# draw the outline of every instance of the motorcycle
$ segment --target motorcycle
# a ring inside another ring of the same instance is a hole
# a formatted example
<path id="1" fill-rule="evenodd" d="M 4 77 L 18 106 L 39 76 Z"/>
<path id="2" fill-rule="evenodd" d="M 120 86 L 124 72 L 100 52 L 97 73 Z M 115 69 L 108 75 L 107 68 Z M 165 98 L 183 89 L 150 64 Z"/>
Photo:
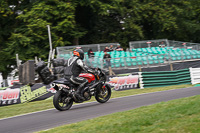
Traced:
<path id="1" fill-rule="evenodd" d="M 63 79 L 57 80 L 53 82 L 52 87 L 57 91 L 53 99 L 53 104 L 56 109 L 60 111 L 64 111 L 70 109 L 75 101 L 75 103 L 81 103 L 83 103 L 82 102 L 90 100 L 93 95 L 98 103 L 103 103 L 107 102 L 110 99 L 111 95 L 111 87 L 107 84 L 106 83 L 106 76 L 104 72 L 99 68 L 96 69 L 96 74 L 85 73 L 81 73 L 79 76 L 87 79 L 89 83 L 83 90 L 82 92 L 84 99 L 85 100 L 81 100 L 76 97 L 75 94 L 78 87 L 79 86 L 73 83 L 69 80 Z"/>

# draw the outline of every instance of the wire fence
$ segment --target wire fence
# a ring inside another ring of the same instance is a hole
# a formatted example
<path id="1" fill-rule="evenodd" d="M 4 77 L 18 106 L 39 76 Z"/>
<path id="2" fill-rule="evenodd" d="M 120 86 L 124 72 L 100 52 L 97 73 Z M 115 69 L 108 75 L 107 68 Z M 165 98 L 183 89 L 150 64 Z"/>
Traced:
<path id="1" fill-rule="evenodd" d="M 156 40 L 152 40 L 138 41 L 133 41 L 129 42 L 129 48 L 132 49 L 140 48 L 153 47 L 159 47 L 160 45 L 164 45 L 168 47 L 170 46 L 168 40 L 166 39 L 160 39 Z"/>
<path id="2" fill-rule="evenodd" d="M 169 47 L 180 48 L 191 49 L 200 50 L 200 43 L 196 43 L 188 42 L 177 41 L 165 39 L 160 39 L 156 40 L 151 40 L 137 41 L 133 41 L 129 42 L 129 48 L 132 49 L 140 48 L 153 47 Z"/>
<path id="3" fill-rule="evenodd" d="M 130 51 L 120 51 L 121 53 L 117 51 L 113 51 L 113 53 L 110 53 L 112 58 L 110 60 L 112 69 L 113 68 L 119 69 L 124 68 L 132 68 L 145 67 L 160 66 L 171 63 L 176 62 L 192 60 L 200 60 L 200 44 L 196 43 L 186 42 L 176 41 L 165 39 L 158 39 L 160 40 L 155 40 L 135 41 L 129 42 L 129 45 Z M 100 44 L 94 44 L 86 45 L 74 46 L 58 47 L 57 50 L 57 58 L 63 58 L 67 59 L 71 57 L 72 56 L 72 52 L 75 48 L 80 47 L 82 48 L 85 53 L 85 60 L 84 60 L 87 65 L 91 67 L 98 67 L 104 69 L 106 69 L 106 63 L 104 59 L 103 58 L 104 53 L 102 51 L 106 48 L 104 47 L 108 47 L 113 44 L 114 49 L 120 43 L 104 43 Z M 92 49 L 94 53 L 94 57 L 90 58 L 88 56 L 87 52 L 90 48 Z M 116 54 L 120 54 L 118 56 L 114 55 Z"/>
<path id="4" fill-rule="evenodd" d="M 67 54 L 72 54 L 73 50 L 75 50 L 77 48 L 81 48 L 85 53 L 88 52 L 89 49 L 92 49 L 93 52 L 100 51 L 102 51 L 106 48 L 104 47 L 108 47 L 112 45 L 113 45 L 113 48 L 116 48 L 119 43 L 103 43 L 99 44 L 95 44 L 79 45 L 73 46 L 57 47 L 56 49 L 58 57 L 60 56 L 58 55 Z"/>

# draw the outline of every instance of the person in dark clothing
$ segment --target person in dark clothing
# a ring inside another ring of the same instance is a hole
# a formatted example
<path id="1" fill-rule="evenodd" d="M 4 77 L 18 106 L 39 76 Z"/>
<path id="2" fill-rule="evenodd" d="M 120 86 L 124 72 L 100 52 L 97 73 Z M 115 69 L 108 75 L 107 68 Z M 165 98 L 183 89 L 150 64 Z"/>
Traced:
<path id="1" fill-rule="evenodd" d="M 123 51 L 123 48 L 121 48 L 120 44 L 118 44 L 115 50 L 118 51 Z"/>
<path id="2" fill-rule="evenodd" d="M 66 67 L 64 69 L 64 78 L 69 80 L 73 82 L 75 84 L 79 85 L 78 89 L 77 90 L 75 95 L 81 100 L 85 100 L 84 99 L 82 92 L 81 92 L 86 85 L 88 84 L 88 80 L 82 77 L 79 77 L 79 74 L 83 71 L 95 74 L 93 70 L 88 68 L 83 62 L 84 57 L 84 53 L 82 49 L 77 49 L 73 51 L 73 54 L 74 56 L 68 59 L 66 63 Z"/>
<path id="3" fill-rule="evenodd" d="M 104 52 L 110 52 L 109 48 L 107 47 L 105 47 Z"/>
<path id="4" fill-rule="evenodd" d="M 94 53 L 91 48 L 88 50 L 88 56 L 89 58 L 94 57 Z"/>
<path id="5" fill-rule="evenodd" d="M 111 67 L 111 62 L 110 61 L 111 57 L 110 54 L 109 54 L 106 52 L 104 52 L 104 56 L 103 59 L 104 59 L 106 63 L 106 64 L 107 69 L 110 65 Z"/>
<path id="6" fill-rule="evenodd" d="M 106 64 L 106 66 L 109 70 L 109 75 L 111 76 L 116 74 L 112 71 L 111 64 L 111 60 L 110 62 L 111 58 L 110 54 L 109 54 L 106 52 L 104 52 L 104 56 L 103 59 L 105 60 Z"/>

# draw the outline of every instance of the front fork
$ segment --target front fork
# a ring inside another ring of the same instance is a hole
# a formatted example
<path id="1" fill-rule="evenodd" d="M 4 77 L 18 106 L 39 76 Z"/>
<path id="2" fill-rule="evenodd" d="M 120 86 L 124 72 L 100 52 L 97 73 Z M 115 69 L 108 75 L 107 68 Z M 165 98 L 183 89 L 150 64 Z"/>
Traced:
<path id="1" fill-rule="evenodd" d="M 99 82 L 101 83 L 96 87 L 96 92 L 100 92 L 97 94 L 101 94 L 99 95 L 104 96 L 106 91 L 106 89 L 105 89 L 107 84 L 103 82 Z"/>

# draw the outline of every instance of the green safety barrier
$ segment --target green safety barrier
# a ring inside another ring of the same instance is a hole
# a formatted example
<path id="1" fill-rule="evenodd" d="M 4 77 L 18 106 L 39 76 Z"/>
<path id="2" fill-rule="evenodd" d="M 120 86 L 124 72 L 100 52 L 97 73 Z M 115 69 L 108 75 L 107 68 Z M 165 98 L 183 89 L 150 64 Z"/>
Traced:
<path id="1" fill-rule="evenodd" d="M 143 80 L 144 85 L 145 84 L 152 83 L 163 83 L 167 82 L 168 83 L 173 82 L 171 83 L 175 82 L 179 82 L 190 79 L 187 77 L 183 77 L 181 78 L 176 78 L 178 79 L 171 78 L 173 79 L 169 78 L 164 80 L 158 80 L 160 79 L 154 80 L 156 79 L 152 80 L 145 80 L 147 79 Z"/>
<path id="2" fill-rule="evenodd" d="M 174 73 L 183 73 L 181 72 L 185 73 L 183 72 L 188 72 L 189 69 L 187 68 L 185 69 L 178 70 L 172 71 L 161 71 L 147 72 L 142 72 L 143 75 L 154 74 L 161 74 Z"/>
<path id="3" fill-rule="evenodd" d="M 172 83 L 167 85 L 165 84 L 161 85 L 163 84 L 151 84 L 145 85 L 144 89 L 145 88 L 149 88 L 158 87 L 162 87 L 166 86 L 175 85 L 187 84 L 191 84 L 191 82 L 186 82 L 182 83 Z"/>
<path id="4" fill-rule="evenodd" d="M 190 75 L 190 73 L 188 72 L 184 72 L 186 73 L 177 73 L 179 74 L 175 73 L 169 73 L 163 74 L 165 73 L 155 74 L 143 75 L 144 78 L 148 78 L 152 77 L 150 78 L 155 77 L 168 77 L 177 76 Z"/>
<path id="5" fill-rule="evenodd" d="M 166 71 L 150 72 L 144 72 L 140 73 L 140 82 L 141 88 L 157 87 L 173 85 L 184 84 L 191 84 L 191 81 L 189 69 L 181 69 L 183 70 L 170 71 Z"/>
<path id="6" fill-rule="evenodd" d="M 142 72 L 142 76 L 147 78 L 148 77 L 166 77 L 171 76 L 169 77 L 174 76 L 185 75 L 190 74 L 189 69 L 183 69 L 181 70 L 171 71 L 167 71 L 153 72 Z"/>
<path id="7" fill-rule="evenodd" d="M 165 77 L 145 77 L 145 81 L 152 80 L 152 78 L 154 78 L 154 80 L 168 80 L 170 78 L 168 77 L 165 76 Z M 183 76 L 184 75 L 178 75 L 171 77 L 172 80 L 176 80 L 178 78 L 182 78 Z M 189 77 L 191 75 L 189 74 L 185 75 L 184 76 L 185 77 Z"/>

